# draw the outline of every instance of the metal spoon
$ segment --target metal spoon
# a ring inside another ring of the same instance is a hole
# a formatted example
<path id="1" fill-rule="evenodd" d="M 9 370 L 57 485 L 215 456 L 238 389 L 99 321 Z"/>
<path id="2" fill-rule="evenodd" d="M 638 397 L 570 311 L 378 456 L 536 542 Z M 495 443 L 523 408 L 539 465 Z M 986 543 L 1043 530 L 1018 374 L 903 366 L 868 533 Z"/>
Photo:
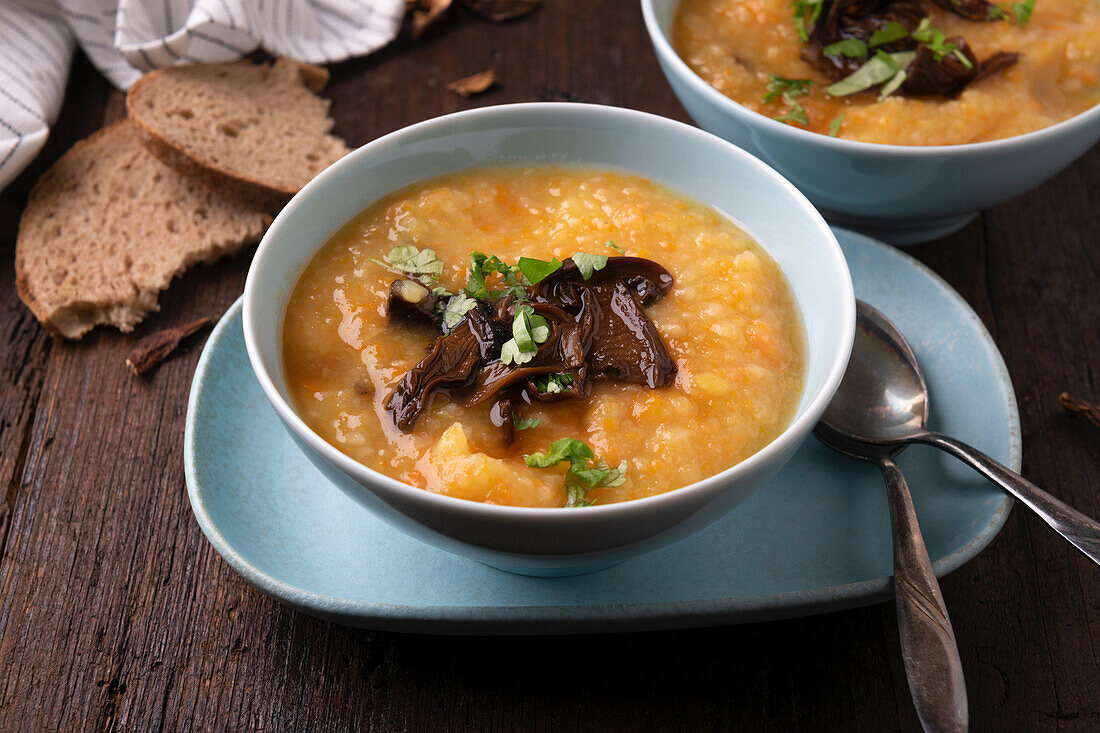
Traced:
<path id="1" fill-rule="evenodd" d="M 814 431 L 816 436 L 829 447 L 850 456 L 877 463 L 882 471 L 887 485 L 892 526 L 895 592 L 902 657 L 918 718 L 926 731 L 966 731 L 968 726 L 968 704 L 961 664 L 954 634 L 931 562 L 924 544 L 907 483 L 893 458 L 905 448 L 905 443 L 884 445 L 861 441 L 836 427 L 837 419 L 843 425 L 847 406 L 861 401 L 870 414 L 878 414 L 880 408 L 872 406 L 883 384 L 879 370 L 881 339 L 866 313 L 871 307 L 857 300 L 857 325 L 853 353 L 839 389 Z M 921 421 L 927 418 L 927 401 L 911 402 L 912 394 L 889 391 L 889 399 L 908 403 L 921 412 Z M 925 391 L 923 377 L 913 358 L 915 384 L 920 394 Z M 908 351 L 908 345 L 902 340 L 900 346 Z"/>
<path id="2" fill-rule="evenodd" d="M 842 440 L 852 444 L 873 444 L 885 449 L 899 449 L 907 443 L 921 443 L 937 447 L 959 458 L 1017 498 L 1093 561 L 1100 565 L 1100 524 L 1042 490 L 1016 473 L 974 448 L 958 440 L 927 429 L 928 394 L 917 360 L 905 338 L 885 316 L 865 303 L 857 302 L 857 336 L 848 370 L 823 419 Z"/>

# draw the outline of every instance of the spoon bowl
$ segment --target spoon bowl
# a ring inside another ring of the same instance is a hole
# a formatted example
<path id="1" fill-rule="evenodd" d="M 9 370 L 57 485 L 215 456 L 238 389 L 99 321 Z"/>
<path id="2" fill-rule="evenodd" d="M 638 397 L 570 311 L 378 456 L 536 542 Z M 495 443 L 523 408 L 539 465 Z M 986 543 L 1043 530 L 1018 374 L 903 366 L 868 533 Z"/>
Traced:
<path id="1" fill-rule="evenodd" d="M 857 301 L 857 327 L 853 353 L 840 387 L 824 413 L 821 421 L 832 434 L 830 440 L 849 445 L 868 443 L 891 443 L 894 455 L 901 448 L 892 443 L 922 429 L 928 418 L 929 406 L 927 386 L 918 362 L 909 344 L 891 321 L 876 309 L 861 301 Z"/>
<path id="2" fill-rule="evenodd" d="M 890 456 L 909 443 L 921 443 L 934 446 L 959 458 L 1017 498 L 1093 561 L 1100 565 L 1100 524 L 1070 507 L 980 451 L 954 438 L 927 429 L 929 403 L 927 387 L 915 355 L 905 338 L 888 318 L 865 302 L 857 301 L 857 327 L 853 351 L 842 382 L 815 432 L 823 441 L 851 455 L 867 457 Z"/>

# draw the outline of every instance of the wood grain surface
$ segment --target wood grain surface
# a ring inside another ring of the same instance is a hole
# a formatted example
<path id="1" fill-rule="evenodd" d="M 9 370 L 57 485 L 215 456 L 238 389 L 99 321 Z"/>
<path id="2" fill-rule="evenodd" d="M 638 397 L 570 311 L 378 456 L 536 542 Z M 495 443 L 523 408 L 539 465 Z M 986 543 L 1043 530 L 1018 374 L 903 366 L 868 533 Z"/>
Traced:
<path id="1" fill-rule="evenodd" d="M 539 638 L 445 638 L 376 633 L 333 626 L 287 609 L 246 585 L 207 544 L 187 507 L 181 454 L 186 396 L 204 336 L 145 380 L 132 376 L 123 361 L 136 336 L 222 311 L 241 293 L 250 253 L 191 271 L 162 297 L 162 311 L 130 336 L 99 329 L 77 344 L 52 342 L 15 296 L 13 258 L 18 215 L 36 178 L 72 143 L 122 114 L 121 97 L 79 56 L 71 73 L 65 106 L 44 153 L 0 197 L 0 587 L 0 730 L 266 731 L 449 730 L 914 730 L 918 728 L 902 670 L 892 603 L 807 619 L 675 632 Z M 956 235 L 909 250 L 952 283 L 980 315 L 1003 352 L 1020 401 L 1027 476 L 1092 516 L 1100 516 L 1100 429 L 1062 412 L 1057 397 L 1064 389 L 1085 399 L 1100 400 L 1100 148 L 1042 187 L 987 213 Z M 330 90 L 338 132 L 354 146 L 413 122 L 473 106 L 532 100 L 579 100 L 627 106 L 686 120 L 657 67 L 634 0 L 549 0 L 534 16 L 494 25 L 460 8 L 418 42 L 405 38 L 373 56 L 335 66 Z M 941 581 L 965 668 L 974 731 L 1100 730 L 1100 572 L 1038 520 L 1017 508 L 988 550 Z M 496 70 L 500 86 L 466 101 L 444 90 L 448 82 L 490 68 Z"/>

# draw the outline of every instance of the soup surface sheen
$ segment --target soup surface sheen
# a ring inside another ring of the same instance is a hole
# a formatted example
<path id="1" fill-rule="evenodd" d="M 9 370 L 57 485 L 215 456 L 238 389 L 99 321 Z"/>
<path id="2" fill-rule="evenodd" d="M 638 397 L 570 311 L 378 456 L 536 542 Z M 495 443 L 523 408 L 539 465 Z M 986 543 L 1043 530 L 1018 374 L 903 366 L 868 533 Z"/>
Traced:
<path id="1" fill-rule="evenodd" d="M 601 504 L 639 498 L 685 486 L 734 465 L 769 443 L 789 424 L 800 398 L 804 379 L 804 339 L 801 322 L 784 277 L 770 257 L 725 216 L 641 178 L 620 173 L 569 167 L 476 169 L 410 186 L 372 205 L 336 234 L 307 265 L 289 300 L 283 331 L 284 364 L 294 406 L 308 425 L 338 449 L 375 470 L 415 486 L 460 498 L 498 504 L 541 507 L 563 507 L 565 464 L 543 470 L 526 466 L 523 455 L 545 450 L 552 441 L 568 437 L 584 441 L 612 465 L 628 462 L 625 484 L 593 489 L 587 498 Z M 470 252 L 476 250 L 514 263 L 520 256 L 563 259 L 579 252 L 614 256 L 609 240 L 634 255 L 658 262 L 675 276 L 674 289 L 647 309 L 679 369 L 674 385 L 657 390 L 634 384 L 595 383 L 589 399 L 518 406 L 518 416 L 540 419 L 534 428 L 516 431 L 515 443 L 508 447 L 490 420 L 488 404 L 464 407 L 438 394 L 408 435 L 396 429 L 382 407 L 395 382 L 424 356 L 438 331 L 389 322 L 385 311 L 389 285 L 396 277 L 375 262 L 399 244 L 433 249 L 445 266 L 441 284 L 453 292 L 465 285 Z"/>
<path id="2" fill-rule="evenodd" d="M 797 99 L 809 116 L 808 130 L 828 134 L 830 123 L 843 114 L 837 136 L 866 142 L 907 145 L 947 145 L 990 141 L 1037 130 L 1067 119 L 1100 103 L 1100 2 L 1096 0 L 1038 0 L 1025 28 L 1009 22 L 973 22 L 929 5 L 927 15 L 947 38 L 963 36 L 981 60 L 1001 50 L 1023 54 L 1016 65 L 967 87 L 957 98 L 891 96 L 878 103 L 874 93 L 832 99 L 822 90 L 832 82 L 800 58 L 803 45 L 793 25 L 790 0 L 683 0 L 674 26 L 672 43 L 681 57 L 704 80 L 729 97 L 752 110 L 771 117 L 782 115 L 786 109 L 782 101 L 761 102 L 771 75 L 813 80 L 809 94 Z"/>

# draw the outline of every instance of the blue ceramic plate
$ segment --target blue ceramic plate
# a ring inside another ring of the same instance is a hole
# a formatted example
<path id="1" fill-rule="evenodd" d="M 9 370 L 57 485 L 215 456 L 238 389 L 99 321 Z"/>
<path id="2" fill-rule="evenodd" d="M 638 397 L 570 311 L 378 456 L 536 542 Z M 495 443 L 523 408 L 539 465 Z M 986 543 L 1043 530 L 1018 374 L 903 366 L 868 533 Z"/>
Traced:
<path id="1" fill-rule="evenodd" d="M 703 626 L 805 615 L 871 603 L 891 596 L 891 537 L 885 490 L 878 468 L 836 455 L 811 438 L 777 477 L 724 519 L 680 543 L 595 574 L 563 578 L 532 578 L 505 573 L 419 543 L 386 525 L 327 482 L 292 443 L 255 381 L 245 352 L 238 301 L 215 328 L 200 359 L 188 406 L 184 455 L 189 498 L 199 524 L 213 546 L 245 580 L 295 609 L 341 623 L 383 629 L 435 633 L 571 633 Z M 1013 390 L 1001 356 L 977 316 L 948 284 L 908 256 L 859 234 L 836 231 L 851 268 L 857 296 L 885 312 L 910 339 L 924 369 L 931 394 L 933 428 L 958 436 L 1018 471 L 1021 461 L 1019 421 Z M 909 480 L 925 539 L 938 574 L 948 573 L 977 554 L 997 534 L 1011 507 L 1011 499 L 967 468 L 931 448 L 916 445 L 898 459 Z"/>

